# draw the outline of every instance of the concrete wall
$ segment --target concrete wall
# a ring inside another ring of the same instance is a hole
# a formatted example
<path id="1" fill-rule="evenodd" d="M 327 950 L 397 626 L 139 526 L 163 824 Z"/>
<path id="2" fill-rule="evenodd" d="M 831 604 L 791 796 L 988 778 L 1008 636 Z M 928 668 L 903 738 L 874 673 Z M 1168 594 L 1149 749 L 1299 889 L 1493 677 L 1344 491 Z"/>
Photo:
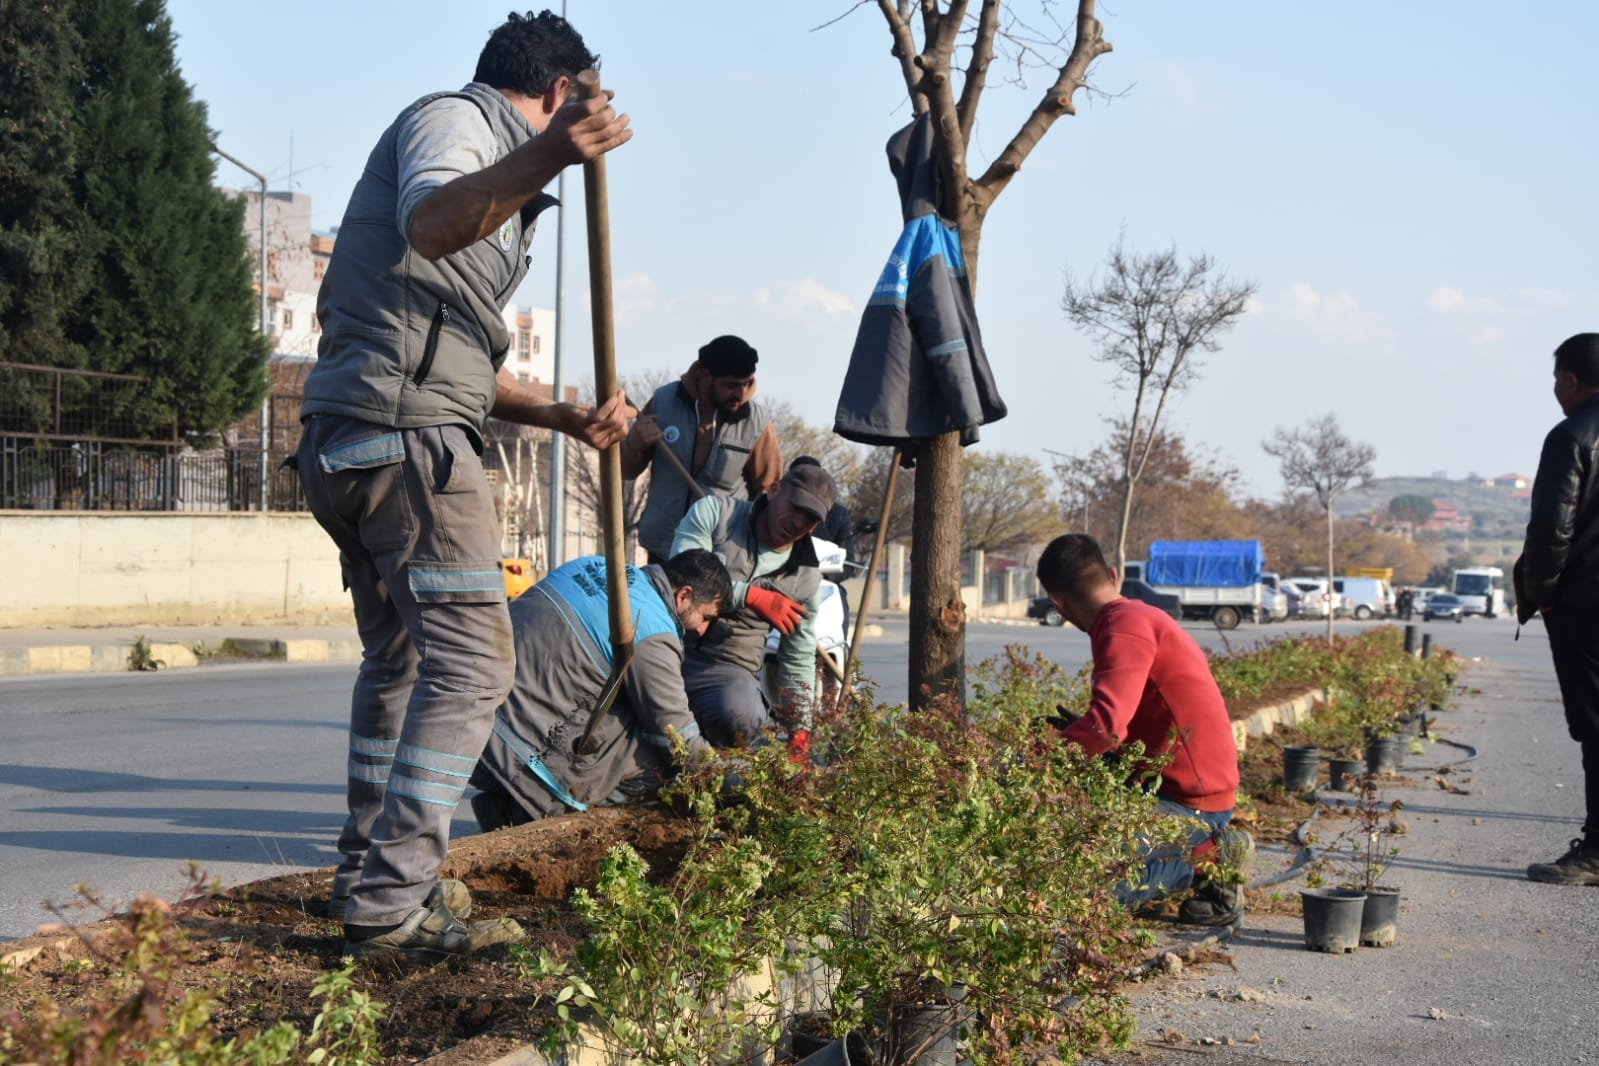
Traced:
<path id="1" fill-rule="evenodd" d="M 209 622 L 335 624 L 353 622 L 347 593 L 343 591 L 337 550 L 309 514 L 38 512 L 0 510 L 0 627 L 205 623 Z"/>

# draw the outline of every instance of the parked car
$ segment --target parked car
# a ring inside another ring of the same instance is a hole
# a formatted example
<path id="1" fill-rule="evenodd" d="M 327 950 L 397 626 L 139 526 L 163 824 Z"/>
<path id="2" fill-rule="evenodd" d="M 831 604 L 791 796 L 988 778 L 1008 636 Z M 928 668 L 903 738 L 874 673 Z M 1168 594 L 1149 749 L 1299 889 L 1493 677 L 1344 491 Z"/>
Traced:
<path id="1" fill-rule="evenodd" d="M 1157 608 L 1176 620 L 1181 620 L 1181 602 L 1177 596 L 1160 592 L 1141 580 L 1127 578 L 1121 586 L 1121 594 L 1126 597 L 1139 600 Z M 1061 626 L 1065 624 L 1065 620 L 1047 595 L 1034 597 L 1029 603 L 1027 617 L 1039 619 L 1041 624 L 1049 626 Z"/>
<path id="2" fill-rule="evenodd" d="M 1337 593 L 1330 588 L 1326 579 L 1313 577 L 1291 577 L 1284 580 L 1284 584 L 1294 587 L 1302 594 L 1299 617 L 1324 618 L 1337 610 L 1341 602 Z"/>
<path id="3" fill-rule="evenodd" d="M 1029 603 L 1027 617 L 1039 619 L 1040 623 L 1047 626 L 1061 626 L 1065 624 L 1065 620 L 1047 595 L 1034 597 Z"/>
<path id="4" fill-rule="evenodd" d="M 1141 580 L 1130 578 L 1123 581 L 1120 593 L 1125 597 L 1139 600 L 1163 611 L 1175 620 L 1181 621 L 1181 599 L 1175 595 L 1160 592 Z"/>
<path id="5" fill-rule="evenodd" d="M 1463 621 L 1466 610 L 1466 604 L 1462 598 L 1452 593 L 1440 592 L 1431 594 L 1423 611 L 1423 620 L 1446 619 L 1451 618 L 1458 623 Z"/>
<path id="6" fill-rule="evenodd" d="M 1449 591 L 1442 586 L 1425 586 L 1412 589 L 1413 598 L 1412 607 L 1415 612 L 1419 613 L 1424 612 L 1432 596 Z"/>
<path id="7" fill-rule="evenodd" d="M 1261 623 L 1286 620 L 1291 614 L 1291 598 L 1287 590 L 1263 583 L 1261 591 L 1261 603 L 1257 620 Z"/>
<path id="8" fill-rule="evenodd" d="M 1375 617 L 1387 617 L 1393 610 L 1393 594 L 1387 583 L 1380 579 L 1367 577 L 1345 576 L 1335 578 L 1332 585 L 1342 601 L 1338 609 L 1341 614 L 1352 616 L 1359 621 Z"/>

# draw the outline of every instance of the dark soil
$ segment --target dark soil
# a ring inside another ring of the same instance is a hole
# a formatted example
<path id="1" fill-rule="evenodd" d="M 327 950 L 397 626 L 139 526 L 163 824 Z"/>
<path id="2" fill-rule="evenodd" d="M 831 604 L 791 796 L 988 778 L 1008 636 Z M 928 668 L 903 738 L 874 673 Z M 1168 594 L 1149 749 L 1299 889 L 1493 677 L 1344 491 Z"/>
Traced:
<path id="1" fill-rule="evenodd" d="M 1260 709 L 1286 703 L 1305 695 L 1311 690 L 1302 682 L 1280 680 L 1269 683 L 1259 695 L 1249 699 L 1235 699 L 1230 702 L 1228 708 L 1231 719 L 1235 721 L 1246 719 Z"/>
<path id="2" fill-rule="evenodd" d="M 332 869 L 280 876 L 182 902 L 171 911 L 188 947 L 170 953 L 176 989 L 205 989 L 217 998 L 212 1026 L 224 1037 L 249 1033 L 287 1019 L 306 1031 L 320 1006 L 312 997 L 312 982 L 341 964 L 342 928 L 325 917 Z M 441 875 L 465 881 L 474 894 L 473 918 L 514 917 L 529 933 L 522 947 L 569 957 L 583 930 L 567 902 L 574 887 L 593 885 L 603 856 L 618 843 L 630 843 L 642 854 L 657 877 L 671 876 L 689 844 L 689 823 L 658 807 L 604 808 L 454 842 Z M 474 956 L 432 966 L 376 960 L 361 963 L 356 974 L 358 986 L 389 1007 L 381 1032 L 385 1062 L 462 1066 L 487 1062 L 540 1038 L 546 1018 L 534 1004 L 540 989 L 523 976 L 509 950 L 499 946 Z M 0 954 L 13 959 L 40 949 L 0 984 L 0 1015 L 17 1008 L 25 1019 L 45 996 L 70 1010 L 115 1001 L 112 920 L 103 919 L 0 946 Z M 1291 730 L 1261 738 L 1251 737 L 1241 767 L 1248 802 L 1241 804 L 1238 819 L 1262 842 L 1282 841 L 1311 814 L 1309 797 L 1283 792 L 1280 747 L 1301 739 Z M 1298 909 L 1297 891 L 1274 895 L 1269 891 L 1249 893 L 1251 910 Z M 1291 686 L 1232 709 L 1235 718 L 1303 694 L 1303 686 Z"/>
<path id="3" fill-rule="evenodd" d="M 188 950 L 171 953 L 175 986 L 208 990 L 216 997 L 214 1028 L 226 1037 L 290 1020 L 307 1030 L 320 1005 L 312 999 L 312 982 L 341 963 L 342 928 L 325 917 L 332 869 L 275 877 L 174 906 L 174 921 L 187 935 Z M 620 843 L 632 843 L 659 877 L 672 873 L 688 846 L 688 823 L 657 807 L 600 809 L 455 842 L 441 874 L 463 880 L 474 893 L 473 919 L 512 916 L 528 931 L 525 948 L 568 957 L 582 930 L 567 902 L 573 888 L 594 884 L 604 854 Z M 386 1062 L 461 1066 L 489 1061 L 539 1037 L 543 1022 L 533 1005 L 538 989 L 522 974 L 504 946 L 434 966 L 378 960 L 363 961 L 356 973 L 358 986 L 389 1006 L 381 1034 Z M 107 1001 L 117 960 L 105 958 L 113 925 L 104 920 L 3 945 L 7 958 L 37 946 L 44 949 L 0 985 L 0 1014 L 17 1007 L 26 1018 L 41 997 L 51 997 L 67 1009 Z"/>

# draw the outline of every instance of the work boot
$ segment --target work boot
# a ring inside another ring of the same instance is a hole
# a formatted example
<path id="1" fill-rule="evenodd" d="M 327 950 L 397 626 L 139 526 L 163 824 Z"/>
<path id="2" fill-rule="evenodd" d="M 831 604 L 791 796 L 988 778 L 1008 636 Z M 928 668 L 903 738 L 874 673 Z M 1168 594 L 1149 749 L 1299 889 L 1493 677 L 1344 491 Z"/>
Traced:
<path id="1" fill-rule="evenodd" d="M 1244 886 L 1240 883 L 1219 883 L 1206 880 L 1196 884 L 1193 893 L 1179 906 L 1179 920 L 1184 923 L 1205 926 L 1217 926 L 1232 925 L 1242 918 L 1245 912 Z"/>
<path id="2" fill-rule="evenodd" d="M 1244 916 L 1245 910 L 1244 890 L 1253 862 L 1255 847 L 1252 835 L 1245 830 L 1229 827 L 1217 834 L 1217 848 L 1213 862 L 1208 868 L 1210 873 L 1196 878 L 1192 895 L 1179 906 L 1179 920 L 1185 923 L 1209 926 L 1232 925 Z"/>
<path id="3" fill-rule="evenodd" d="M 1599 840 L 1591 836 L 1572 840 L 1568 852 L 1560 858 L 1551 863 L 1536 863 L 1528 865 L 1527 874 L 1530 880 L 1548 883 L 1582 885 L 1599 885 Z"/>
<path id="4" fill-rule="evenodd" d="M 461 881 L 449 879 L 440 879 L 437 890 L 442 891 L 444 904 L 457 918 L 464 919 L 470 916 L 473 904 L 470 891 Z M 329 900 L 326 918 L 343 923 L 347 913 L 350 899 L 349 895 L 332 895 Z"/>
<path id="5" fill-rule="evenodd" d="M 356 927 L 346 926 L 345 954 L 356 958 L 386 955 L 414 956 L 436 960 L 466 955 L 494 944 L 516 942 L 526 935 L 517 922 L 508 918 L 467 923 L 456 917 L 445 904 L 442 884 L 435 886 L 424 905 L 415 909 L 398 925 L 386 932 L 367 938 L 351 939 Z"/>

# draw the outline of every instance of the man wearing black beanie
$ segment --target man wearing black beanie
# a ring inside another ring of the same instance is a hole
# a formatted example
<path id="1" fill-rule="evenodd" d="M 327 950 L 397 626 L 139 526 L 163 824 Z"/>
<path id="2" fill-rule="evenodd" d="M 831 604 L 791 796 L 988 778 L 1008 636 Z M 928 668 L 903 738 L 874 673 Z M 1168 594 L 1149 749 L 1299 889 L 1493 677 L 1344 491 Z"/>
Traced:
<path id="1" fill-rule="evenodd" d="M 643 408 L 622 445 L 622 476 L 634 479 L 648 467 L 651 471 L 649 491 L 637 534 L 652 563 L 669 558 L 675 529 L 697 496 L 670 460 L 656 453 L 665 446 L 691 474 L 701 493 L 716 493 L 751 500 L 774 486 L 783 475 L 781 449 L 768 411 L 754 400 L 757 351 L 741 338 L 723 334 L 699 349 L 698 358 L 681 379 L 659 388 Z"/>

